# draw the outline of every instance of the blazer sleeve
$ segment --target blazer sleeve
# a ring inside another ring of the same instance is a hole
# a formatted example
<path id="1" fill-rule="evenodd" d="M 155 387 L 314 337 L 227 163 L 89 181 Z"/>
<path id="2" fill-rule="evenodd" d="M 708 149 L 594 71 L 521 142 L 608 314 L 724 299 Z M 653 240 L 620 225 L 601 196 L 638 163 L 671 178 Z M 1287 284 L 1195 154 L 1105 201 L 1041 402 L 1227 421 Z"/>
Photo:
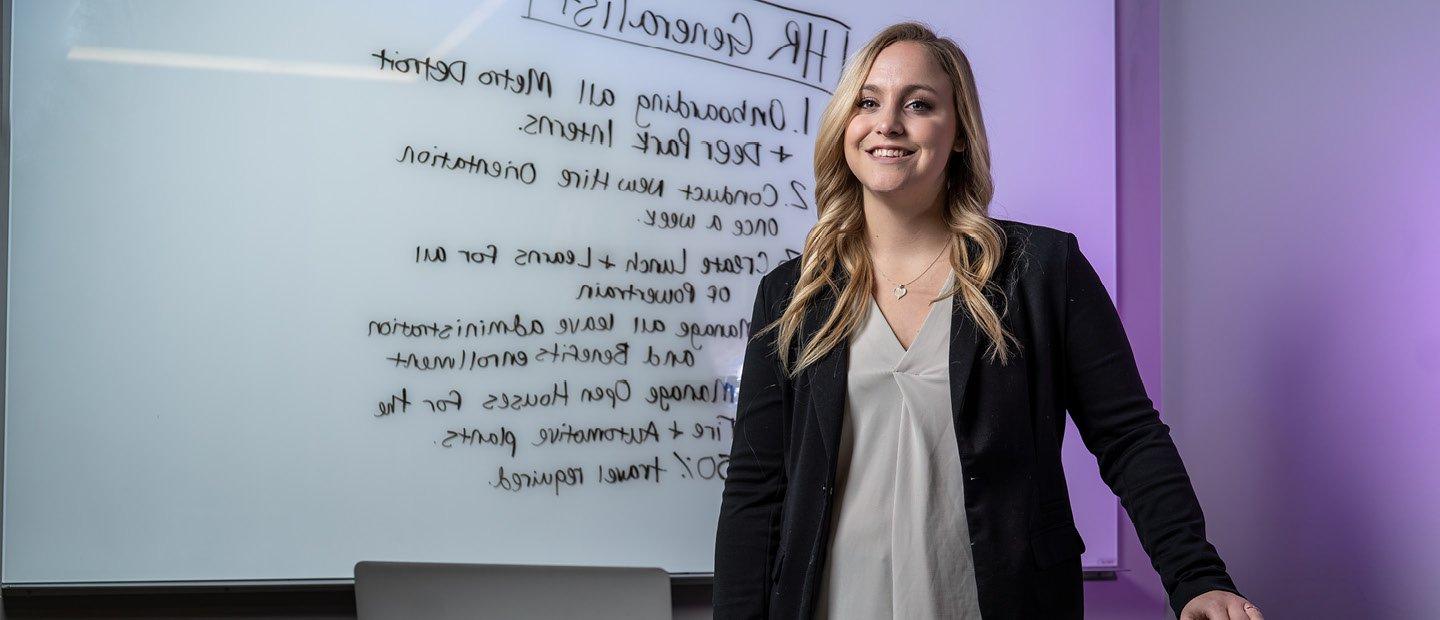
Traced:
<path id="1" fill-rule="evenodd" d="M 714 619 L 763 618 L 767 612 L 771 567 L 778 545 L 781 510 L 786 484 L 783 465 L 787 378 L 781 372 L 774 346 L 777 332 L 772 331 L 759 338 L 752 336 L 778 317 L 782 308 L 767 292 L 766 282 L 763 278 L 756 297 L 751 324 L 751 336 L 745 351 L 727 472 L 716 535 L 713 592 Z"/>
<path id="2" fill-rule="evenodd" d="M 1076 236 L 1066 232 L 1065 305 L 1064 313 L 1065 403 L 1087 449 L 1096 456 L 1103 480 L 1117 495 L 1135 525 L 1140 540 L 1159 575 L 1177 617 L 1191 599 L 1212 589 L 1239 594 L 1214 546 L 1207 541 L 1201 508 L 1187 473 L 1169 432 L 1145 391 L 1121 319 L 1102 282 L 1080 250 Z"/>

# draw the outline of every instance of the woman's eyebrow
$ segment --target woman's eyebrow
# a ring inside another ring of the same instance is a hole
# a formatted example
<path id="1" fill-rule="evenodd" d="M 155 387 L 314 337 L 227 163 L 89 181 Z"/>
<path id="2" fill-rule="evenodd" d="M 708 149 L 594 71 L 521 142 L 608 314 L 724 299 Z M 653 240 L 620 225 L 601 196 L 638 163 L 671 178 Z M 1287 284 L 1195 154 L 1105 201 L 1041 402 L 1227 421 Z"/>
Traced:
<path id="1" fill-rule="evenodd" d="M 900 92 L 907 93 L 918 90 L 922 90 L 930 93 L 935 96 L 939 96 L 938 91 L 928 85 L 920 84 L 912 84 L 901 87 Z M 873 84 L 866 84 L 861 87 L 861 92 L 883 92 L 883 89 Z"/>

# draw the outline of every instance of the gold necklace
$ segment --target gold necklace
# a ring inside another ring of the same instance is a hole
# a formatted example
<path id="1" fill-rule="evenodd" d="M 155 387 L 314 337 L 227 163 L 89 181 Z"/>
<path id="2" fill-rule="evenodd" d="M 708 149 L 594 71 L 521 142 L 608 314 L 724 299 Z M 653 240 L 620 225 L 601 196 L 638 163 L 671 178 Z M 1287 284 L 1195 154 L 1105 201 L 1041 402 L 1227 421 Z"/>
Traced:
<path id="1" fill-rule="evenodd" d="M 908 292 L 906 287 L 925 275 L 945 252 L 949 248 L 948 242 L 925 269 L 918 275 L 909 281 L 902 284 L 891 278 L 876 266 L 875 271 L 891 282 L 896 285 L 892 291 L 897 300 L 904 297 Z"/>

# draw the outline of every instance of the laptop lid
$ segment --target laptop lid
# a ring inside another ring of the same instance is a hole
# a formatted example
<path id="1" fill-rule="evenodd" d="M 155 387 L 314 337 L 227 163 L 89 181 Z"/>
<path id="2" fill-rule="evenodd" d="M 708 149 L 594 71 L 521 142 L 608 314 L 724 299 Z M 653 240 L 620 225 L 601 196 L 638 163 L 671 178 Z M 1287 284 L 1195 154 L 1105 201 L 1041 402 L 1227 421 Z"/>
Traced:
<path id="1" fill-rule="evenodd" d="M 509 565 L 361 561 L 355 565 L 355 591 L 358 620 L 421 619 L 445 620 L 486 618 L 632 620 L 671 619 L 670 575 L 660 568 Z"/>

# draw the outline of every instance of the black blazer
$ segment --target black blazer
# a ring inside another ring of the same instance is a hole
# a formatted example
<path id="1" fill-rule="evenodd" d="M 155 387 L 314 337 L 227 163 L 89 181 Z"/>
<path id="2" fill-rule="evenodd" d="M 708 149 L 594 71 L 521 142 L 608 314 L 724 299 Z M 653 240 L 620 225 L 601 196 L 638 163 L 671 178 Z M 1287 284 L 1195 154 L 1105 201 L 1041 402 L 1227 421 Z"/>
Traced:
<path id="1" fill-rule="evenodd" d="M 1084 614 L 1080 555 L 1085 546 L 1075 527 L 1060 458 L 1066 410 L 1099 464 L 1100 474 L 1126 508 L 1178 615 L 1188 600 L 1213 588 L 1238 593 L 1214 547 L 1206 539 L 1202 512 L 1180 456 L 1145 391 L 1115 306 L 1070 232 L 997 219 L 1007 237 L 1007 249 L 995 278 L 1009 300 L 1003 321 L 1024 347 L 1004 367 L 982 355 L 987 338 L 956 299 L 949 356 L 952 408 L 964 479 L 965 505 L 981 611 L 985 620 L 1079 618 Z M 750 341 L 745 355 L 734 433 L 717 532 L 713 597 L 715 618 L 809 618 L 813 613 L 826 560 L 847 378 L 849 343 L 841 345 L 792 380 L 780 372 L 772 332 Z M 754 306 L 752 329 L 757 331 L 779 317 L 798 280 L 798 258 L 778 265 L 762 279 Z M 814 330 L 834 306 L 833 292 L 807 309 L 806 330 Z"/>

